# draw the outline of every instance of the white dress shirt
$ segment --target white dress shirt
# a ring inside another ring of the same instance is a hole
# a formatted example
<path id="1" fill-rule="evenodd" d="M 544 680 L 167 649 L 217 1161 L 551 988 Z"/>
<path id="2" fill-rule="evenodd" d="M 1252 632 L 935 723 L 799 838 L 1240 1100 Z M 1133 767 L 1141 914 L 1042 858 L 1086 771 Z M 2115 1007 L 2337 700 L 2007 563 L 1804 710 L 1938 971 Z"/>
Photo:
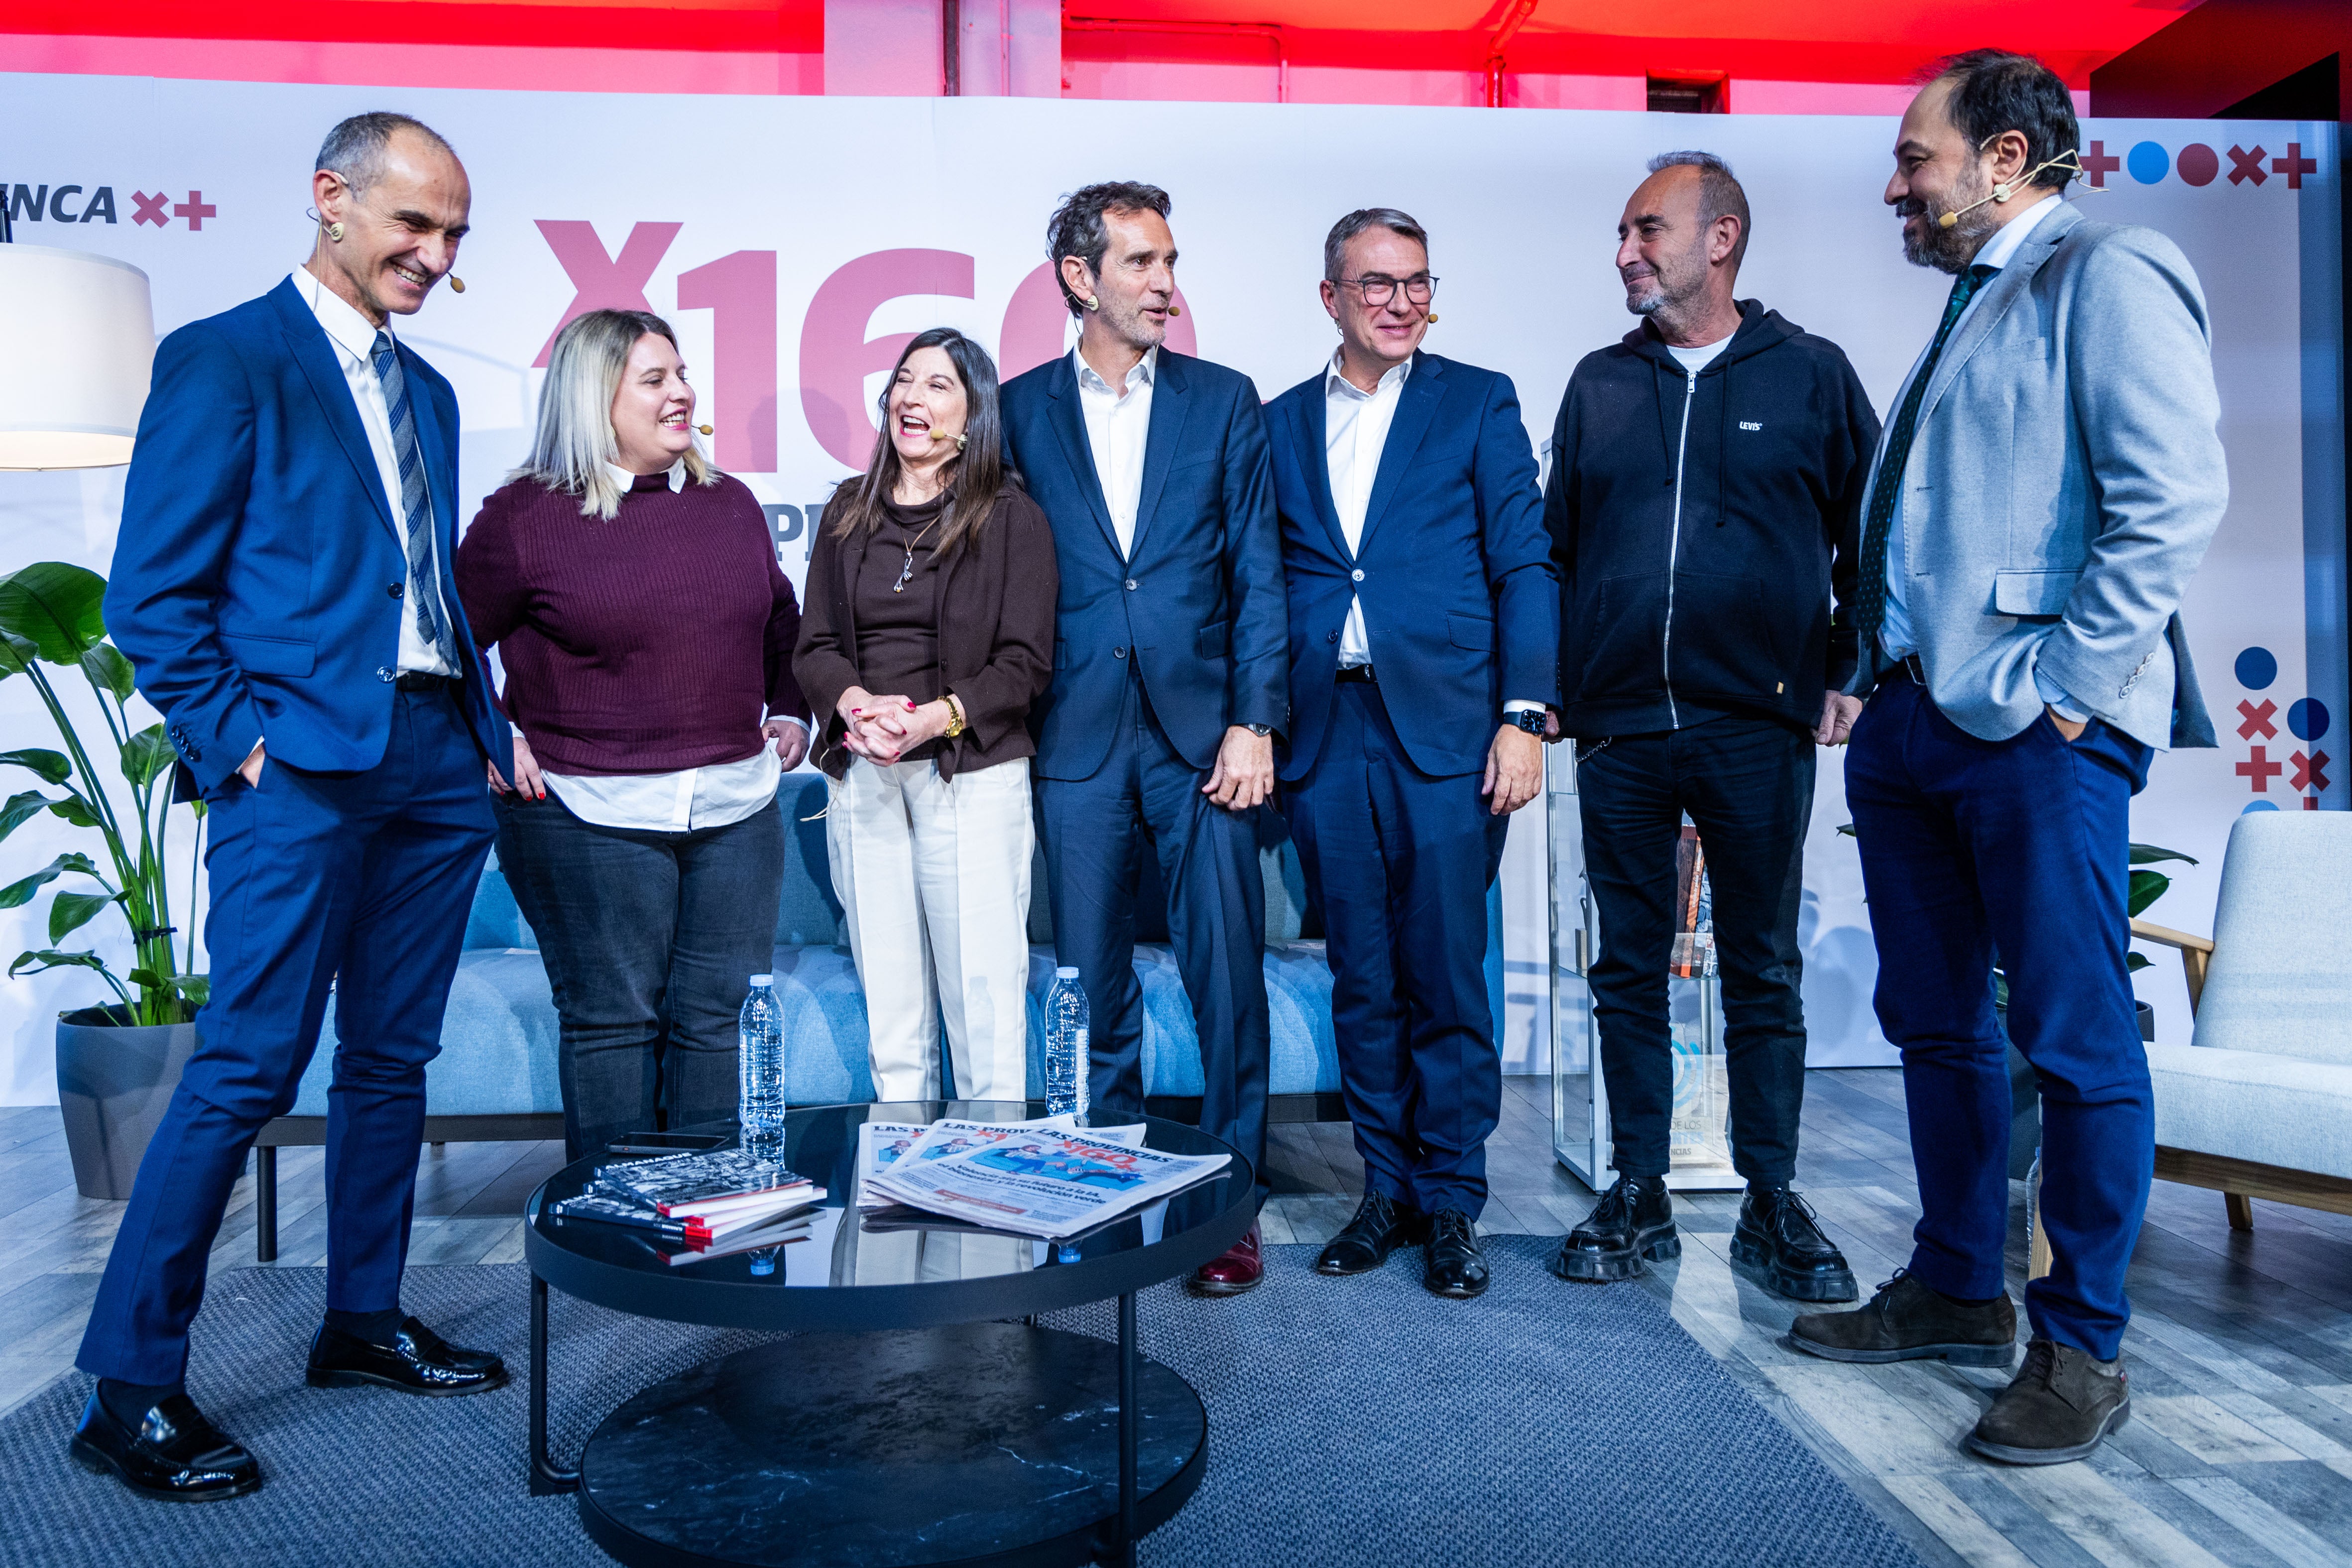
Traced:
<path id="1" fill-rule="evenodd" d="M 1410 357 L 1385 371 L 1370 394 L 1355 386 L 1344 374 L 1343 351 L 1335 351 L 1325 378 L 1327 468 L 1328 486 L 1350 558 L 1360 553 L 1363 529 L 1385 446 L 1413 360 Z M 1359 595 L 1353 595 L 1341 637 L 1338 663 L 1343 668 L 1370 665 L 1373 659 Z M 1504 704 L 1506 713 L 1542 709 L 1541 702 L 1514 700 Z"/>
<path id="2" fill-rule="evenodd" d="M 1123 559 L 1131 555 L 1145 458 L 1156 370 L 1157 348 L 1147 351 L 1127 375 L 1122 388 L 1115 391 L 1087 362 L 1078 349 L 1073 348 L 1072 356 L 1091 454 Z"/>
<path id="3" fill-rule="evenodd" d="M 1887 541 L 1885 596 L 1880 630 L 1882 647 L 1890 659 L 1898 659 L 1917 650 L 1905 600 L 1906 552 L 1902 510 L 1904 475 L 1879 475 L 1874 482 L 1895 485 L 1895 507 Z M 2001 226 L 1984 245 L 1970 265 L 2004 268 L 2034 231 L 2060 210 L 2061 194 L 2053 191 L 2022 215 Z M 2042 675 L 2036 666 L 2035 679 L 2039 696 L 2071 721 L 2084 721 L 2088 717 L 2056 682 Z M 1947 352 L 1993 284 L 1990 279 L 1973 294 L 1946 338 Z M 1924 420 L 1915 432 L 1908 461 L 1916 464 L 1931 443 L 1932 426 Z"/>
<path id="4" fill-rule="evenodd" d="M 671 832 L 715 828 L 745 819 L 773 800 L 782 769 L 772 742 L 763 738 L 759 752 L 742 760 L 663 773 L 635 775 L 564 775 L 542 770 L 542 780 L 563 805 L 585 822 L 616 828 Z M 609 464 L 606 471 L 625 492 L 639 476 Z M 667 472 L 668 487 L 674 494 L 682 489 L 686 476 L 682 459 Z"/>
<path id="5" fill-rule="evenodd" d="M 335 349 L 376 462 L 392 519 L 404 544 L 407 535 L 407 521 L 388 404 L 371 356 L 378 329 L 305 268 L 297 268 L 290 276 Z M 398 671 L 452 676 L 460 673 L 425 641 L 412 606 L 420 594 L 431 594 L 442 625 L 454 634 L 456 625 L 440 593 L 436 536 L 428 546 L 428 560 L 433 565 L 433 580 L 420 583 L 412 574 L 405 586 L 395 668 Z M 411 387 L 412 405 L 422 396 L 422 387 Z"/>

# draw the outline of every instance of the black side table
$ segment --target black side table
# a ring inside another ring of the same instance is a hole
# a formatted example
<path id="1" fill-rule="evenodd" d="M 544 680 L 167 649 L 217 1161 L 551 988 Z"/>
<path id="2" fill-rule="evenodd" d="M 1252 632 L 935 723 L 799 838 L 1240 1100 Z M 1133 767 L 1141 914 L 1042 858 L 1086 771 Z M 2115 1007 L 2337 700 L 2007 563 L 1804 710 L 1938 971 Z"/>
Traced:
<path id="1" fill-rule="evenodd" d="M 902 1565 L 1133 1563 L 1135 1542 L 1178 1512 L 1203 1474 L 1207 1421 L 1199 1395 L 1176 1373 L 1138 1352 L 1136 1292 L 1188 1273 L 1238 1242 L 1254 1218 L 1254 1171 L 1230 1146 L 1182 1124 L 1148 1118 L 1147 1145 L 1178 1154 L 1228 1153 L 1225 1174 L 1065 1245 L 946 1229 L 869 1229 L 854 1205 L 857 1130 L 864 1121 L 1017 1121 L 1044 1113 L 1034 1103 L 938 1102 L 818 1108 L 789 1115 L 785 1163 L 828 1190 L 807 1240 L 781 1247 L 763 1274 L 751 1253 L 673 1267 L 625 1229 L 557 1219 L 549 1206 L 583 1190 L 612 1155 L 579 1161 L 545 1183 L 529 1203 L 525 1254 L 531 1271 L 530 1486 L 535 1496 L 577 1489 L 583 1526 L 624 1564 Z M 796 1331 L 792 1339 L 718 1359 L 646 1388 L 610 1415 L 586 1441 L 576 1469 L 559 1468 L 547 1450 L 549 1288 L 631 1315 L 711 1326 Z M 1036 1314 L 1117 1297 L 1118 1344 L 1035 1325 Z"/>

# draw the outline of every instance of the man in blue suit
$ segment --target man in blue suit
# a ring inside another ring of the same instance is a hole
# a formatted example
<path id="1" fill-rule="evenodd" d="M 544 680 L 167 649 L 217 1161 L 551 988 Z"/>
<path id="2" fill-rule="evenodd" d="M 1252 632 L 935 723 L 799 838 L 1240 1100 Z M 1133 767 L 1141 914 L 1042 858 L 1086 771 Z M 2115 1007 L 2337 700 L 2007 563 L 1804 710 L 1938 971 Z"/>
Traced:
<path id="1" fill-rule="evenodd" d="M 1545 706 L 1557 703 L 1558 595 L 1529 442 L 1509 378 L 1421 352 L 1433 291 L 1424 229 L 1402 211 L 1374 207 L 1343 216 L 1326 238 L 1321 297 L 1341 336 L 1332 362 L 1270 405 L 1268 426 L 1288 597 L 1293 721 L 1281 766 L 1282 803 L 1325 916 L 1343 1093 L 1367 1173 L 1358 1215 L 1319 1255 L 1318 1272 L 1349 1276 L 1380 1267 L 1398 1242 L 1425 1238 L 1424 1285 L 1443 1298 L 1475 1298 L 1490 1279 L 1474 1226 L 1486 1196 L 1484 1144 L 1500 1117 L 1500 1064 L 1484 974 L 1487 891 L 1498 871 L 1509 816 L 1540 791 Z"/>
<path id="2" fill-rule="evenodd" d="M 1076 350 L 1004 384 L 1003 412 L 1015 462 L 1055 530 L 1060 580 L 1054 681 L 1032 711 L 1036 801 L 1060 963 L 1076 968 L 1092 1007 L 1091 1099 L 1099 1111 L 1130 1115 L 1143 1110 L 1142 995 L 1132 968 L 1143 854 L 1155 854 L 1166 893 L 1169 932 L 1196 1022 L 1204 1077 L 1201 1125 L 1252 1161 L 1263 1201 L 1269 1023 L 1262 963 L 1265 896 L 1257 853 L 1258 809 L 1274 789 L 1273 733 L 1286 722 L 1285 605 L 1260 399 L 1246 376 L 1164 348 L 1168 320 L 1177 312 L 1167 193 L 1144 184 L 1093 184 L 1066 198 L 1049 222 L 1048 248 L 1081 335 Z M 1263 1273 L 1256 1226 L 1230 1253 L 1203 1267 L 1189 1283 L 1201 1295 L 1231 1295 L 1255 1287 Z"/>
<path id="3" fill-rule="evenodd" d="M 205 1501 L 253 1491 L 263 1480 L 257 1458 L 208 1422 L 184 1388 L 189 1334 L 226 1203 L 257 1130 L 289 1108 L 316 1045 L 331 985 L 337 991 L 339 1033 L 325 1148 L 329 1235 L 325 1319 L 311 1346 L 307 1381 L 318 1387 L 375 1384 L 428 1395 L 475 1393 L 506 1382 L 497 1355 L 451 1347 L 398 1305 L 424 1114 L 425 1065 L 435 1055 L 469 902 L 493 833 L 484 768 L 511 766 L 453 582 L 458 413 L 448 383 L 391 335 L 390 316 L 415 313 L 454 261 L 471 201 L 464 169 L 443 139 L 409 118 L 379 112 L 343 121 L 320 150 L 312 192 L 320 224 L 311 258 L 266 296 L 172 333 L 159 348 L 130 473 L 105 616 L 209 812 L 211 998 L 197 1019 L 202 1040 L 144 1156 L 78 1357 L 98 1383 L 70 1450 L 78 1462 L 149 1496 Z"/>

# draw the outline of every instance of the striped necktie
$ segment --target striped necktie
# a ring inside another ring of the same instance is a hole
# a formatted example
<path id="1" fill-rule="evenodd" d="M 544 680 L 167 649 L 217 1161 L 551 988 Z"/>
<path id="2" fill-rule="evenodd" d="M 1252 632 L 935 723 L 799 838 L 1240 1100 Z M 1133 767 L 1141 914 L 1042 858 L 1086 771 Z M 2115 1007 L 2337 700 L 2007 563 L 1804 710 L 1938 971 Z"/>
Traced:
<path id="1" fill-rule="evenodd" d="M 433 522 L 430 498 L 415 430 L 414 408 L 402 367 L 388 333 L 379 331 L 372 345 L 371 360 L 386 400 L 400 483 L 405 535 L 408 574 L 407 602 L 413 608 L 421 639 L 454 670 L 460 668 L 441 616 L 433 561 Z"/>
<path id="2" fill-rule="evenodd" d="M 1892 524 L 1926 390 L 1936 371 L 1946 342 L 1972 298 L 2000 268 L 1979 264 L 1971 266 L 1955 282 L 1935 339 L 1916 375 L 1913 379 L 1890 433 L 1871 496 L 1856 589 L 1855 622 L 1862 647 L 1869 651 L 1884 621 L 1887 553 Z"/>

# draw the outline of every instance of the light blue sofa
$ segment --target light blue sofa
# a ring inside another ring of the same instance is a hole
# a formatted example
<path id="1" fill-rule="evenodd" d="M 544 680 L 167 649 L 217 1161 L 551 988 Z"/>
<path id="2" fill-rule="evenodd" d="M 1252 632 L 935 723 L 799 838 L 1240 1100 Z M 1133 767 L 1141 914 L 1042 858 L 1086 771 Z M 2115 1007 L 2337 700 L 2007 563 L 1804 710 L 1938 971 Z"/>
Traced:
<path id="1" fill-rule="evenodd" d="M 428 1068 L 425 1138 L 433 1142 L 562 1138 L 556 1016 L 535 939 L 493 860 L 478 888 L 443 1028 L 441 1054 Z M 804 772 L 785 776 L 778 795 L 787 817 L 787 867 L 773 960 L 776 992 L 785 1009 L 786 1097 L 795 1106 L 860 1102 L 874 1099 L 863 995 L 842 932 L 824 847 L 824 778 Z M 1301 938 L 1313 924 L 1298 860 L 1276 813 L 1266 813 L 1262 858 L 1268 896 L 1264 962 L 1271 1012 L 1270 1113 L 1275 1121 L 1343 1120 L 1330 1008 L 1331 980 L 1321 941 Z M 1145 1003 L 1144 1072 L 1148 1101 L 1154 1113 L 1193 1119 L 1203 1087 L 1197 1033 L 1163 926 L 1148 916 L 1134 957 Z M 320 1049 L 303 1078 L 291 1112 L 268 1125 L 257 1142 L 258 1247 L 263 1261 L 275 1257 L 275 1150 L 323 1143 L 335 1026 L 331 999 Z M 1042 1099 L 1043 996 L 1053 976 L 1052 921 L 1041 861 L 1034 869 L 1031 922 L 1029 1093 Z M 1490 1004 L 1498 1021 L 1503 1010 L 1499 896 L 1489 893 L 1486 970 Z M 1148 911 L 1163 902 L 1155 884 L 1140 901 Z"/>

